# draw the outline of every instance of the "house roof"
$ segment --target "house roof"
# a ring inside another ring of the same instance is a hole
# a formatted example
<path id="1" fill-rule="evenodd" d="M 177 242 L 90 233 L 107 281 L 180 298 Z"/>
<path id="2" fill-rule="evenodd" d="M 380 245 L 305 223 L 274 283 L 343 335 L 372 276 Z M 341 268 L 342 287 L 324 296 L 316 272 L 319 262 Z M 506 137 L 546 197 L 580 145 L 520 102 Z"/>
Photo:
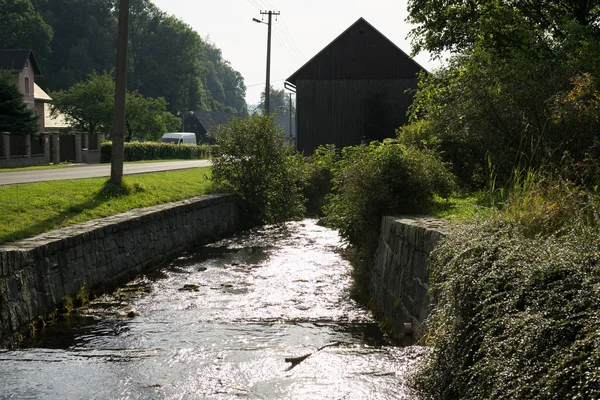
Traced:
<path id="1" fill-rule="evenodd" d="M 298 80 L 306 79 L 310 80 L 327 79 L 390 79 L 415 78 L 418 72 L 427 71 L 396 45 L 364 19 L 361 17 L 353 24 L 287 79 L 287 81 L 295 85 Z"/>
<path id="2" fill-rule="evenodd" d="M 242 114 L 226 112 L 214 112 L 198 111 L 193 112 L 194 115 L 202 125 L 207 132 L 210 132 L 212 128 L 217 127 L 215 126 L 226 124 L 232 120 L 232 119 L 241 117 Z"/>
<path id="3" fill-rule="evenodd" d="M 51 102 L 52 98 L 35 83 L 34 84 L 34 100 L 42 102 Z"/>
<path id="4" fill-rule="evenodd" d="M 36 61 L 32 49 L 0 49 L 0 70 L 7 70 L 13 72 L 19 72 L 23 70 L 25 66 L 27 60 L 31 60 L 33 70 L 35 75 L 41 75 L 41 72 Z"/>

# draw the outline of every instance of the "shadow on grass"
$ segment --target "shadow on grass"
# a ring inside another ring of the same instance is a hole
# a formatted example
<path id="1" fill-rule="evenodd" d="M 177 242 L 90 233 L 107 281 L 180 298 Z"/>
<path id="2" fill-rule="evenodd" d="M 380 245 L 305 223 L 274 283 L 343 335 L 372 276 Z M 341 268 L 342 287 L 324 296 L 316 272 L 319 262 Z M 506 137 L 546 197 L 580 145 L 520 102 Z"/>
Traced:
<path id="1" fill-rule="evenodd" d="M 14 232 L 8 233 L 0 237 L 0 244 L 11 242 L 35 236 L 62 227 L 67 226 L 66 222 L 83 212 L 96 209 L 101 205 L 109 201 L 128 196 L 137 193 L 145 191 L 139 184 L 128 184 L 123 182 L 119 185 L 116 185 L 107 180 L 98 192 L 90 199 L 82 203 L 70 205 L 65 209 L 57 214 Z"/>

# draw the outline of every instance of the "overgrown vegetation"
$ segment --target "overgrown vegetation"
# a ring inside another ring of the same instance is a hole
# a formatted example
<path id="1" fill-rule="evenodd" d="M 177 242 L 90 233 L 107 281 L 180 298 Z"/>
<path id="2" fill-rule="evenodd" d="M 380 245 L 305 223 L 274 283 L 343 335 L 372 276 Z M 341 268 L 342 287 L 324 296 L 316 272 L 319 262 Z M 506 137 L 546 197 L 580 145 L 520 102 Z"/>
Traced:
<path id="1" fill-rule="evenodd" d="M 302 195 L 303 164 L 301 155 L 293 154 L 291 148 L 284 145 L 284 134 L 282 129 L 276 126 L 272 117 L 255 115 L 247 119 L 235 119 L 228 124 L 220 126 L 214 135 L 215 141 L 212 162 L 213 160 L 212 180 L 218 188 L 236 193 L 240 198 L 244 225 L 253 226 L 268 223 L 278 223 L 300 217 L 304 212 L 304 199 Z"/>
<path id="2" fill-rule="evenodd" d="M 452 192 L 454 182 L 452 176 L 441 162 L 430 152 L 409 148 L 394 143 L 384 144 L 374 141 L 372 144 L 343 148 L 340 159 L 334 166 L 332 193 L 328 196 L 324 211 L 326 224 L 339 230 L 340 234 L 352 247 L 351 255 L 354 268 L 354 282 L 353 295 L 365 303 L 368 299 L 368 286 L 370 271 L 378 241 L 381 221 L 383 215 L 394 215 L 424 212 L 432 202 L 435 194 L 446 197 Z"/>
<path id="3" fill-rule="evenodd" d="M 207 159 L 210 157 L 211 145 L 177 145 L 169 143 L 149 142 L 131 142 L 129 143 L 124 143 L 124 161 L 164 160 L 183 159 Z M 112 141 L 101 142 L 101 162 L 107 163 L 111 162 Z"/>
<path id="4" fill-rule="evenodd" d="M 0 186 L 0 201 L 4 205 L 0 209 L 0 243 L 31 237 L 57 228 L 71 225 L 89 220 L 113 215 L 133 209 L 180 200 L 207 193 L 211 189 L 207 177 L 210 173 L 210 168 L 202 168 L 161 173 L 134 175 L 125 178 L 123 185 L 116 187 L 107 182 L 105 178 L 86 179 Z"/>
<path id="5" fill-rule="evenodd" d="M 600 397 L 600 259 L 600 198 L 558 178 L 529 173 L 512 191 L 503 211 L 476 223 L 458 226 L 441 246 L 436 249 L 431 260 L 434 309 L 427 323 L 432 351 L 414 378 L 415 386 L 436 399 L 594 399 Z"/>

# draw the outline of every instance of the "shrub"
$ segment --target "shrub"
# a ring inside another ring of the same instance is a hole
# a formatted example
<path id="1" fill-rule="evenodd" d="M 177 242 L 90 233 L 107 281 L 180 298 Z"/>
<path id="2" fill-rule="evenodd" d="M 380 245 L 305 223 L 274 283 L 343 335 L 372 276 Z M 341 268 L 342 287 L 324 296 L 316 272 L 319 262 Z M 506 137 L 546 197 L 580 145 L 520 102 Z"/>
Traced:
<path id="1" fill-rule="evenodd" d="M 416 387 L 437 399 L 591 399 L 600 397 L 600 291 L 600 276 L 598 230 L 583 228 L 559 235 L 528 237 L 518 224 L 506 222 L 488 222 L 457 229 L 434 254 L 431 261 L 435 306 L 428 323 L 433 349 L 413 380 Z"/>
<path id="2" fill-rule="evenodd" d="M 458 226 L 434 252 L 430 259 L 430 286 L 434 306 L 427 323 L 430 343 L 433 348 L 412 379 L 414 387 L 438 399 L 600 399 L 600 256 L 599 230 L 600 226 L 600 200 L 597 195 L 583 192 L 567 182 L 530 172 L 515 185 L 503 210 L 493 217 L 468 225 Z"/>
<path id="3" fill-rule="evenodd" d="M 343 148 L 341 160 L 337 163 L 333 183 L 333 193 L 329 196 L 326 208 L 326 219 L 328 224 L 340 230 L 340 234 L 354 246 L 364 247 L 374 250 L 378 237 L 381 219 L 385 215 L 416 213 L 425 211 L 436 193 L 447 198 L 453 187 L 453 177 L 444 166 L 432 153 L 402 146 L 397 144 L 383 145 L 377 141 L 367 145 Z"/>
<path id="4" fill-rule="evenodd" d="M 124 161 L 134 161 L 172 159 L 204 159 L 210 156 L 210 145 L 178 145 L 166 143 L 150 142 L 126 142 L 124 145 Z M 106 163 L 111 162 L 112 141 L 101 142 L 101 162 Z"/>
<path id="5" fill-rule="evenodd" d="M 324 146 L 319 146 L 312 155 L 304 158 L 305 168 L 305 180 L 303 194 L 306 199 L 306 207 L 308 214 L 313 215 L 320 216 L 326 203 L 326 197 L 331 191 L 335 165 L 339 157 L 338 153 L 334 145 L 326 145 Z"/>
<path id="6" fill-rule="evenodd" d="M 247 119 L 236 119 L 220 127 L 214 135 L 216 145 L 213 149 L 213 157 L 212 180 L 219 188 L 236 193 L 240 197 L 245 226 L 252 226 L 267 223 L 278 223 L 301 216 L 304 211 L 304 200 L 301 193 L 303 173 L 302 157 L 298 155 L 293 155 L 291 148 L 284 146 L 284 131 L 276 126 L 272 117 L 255 115 Z"/>

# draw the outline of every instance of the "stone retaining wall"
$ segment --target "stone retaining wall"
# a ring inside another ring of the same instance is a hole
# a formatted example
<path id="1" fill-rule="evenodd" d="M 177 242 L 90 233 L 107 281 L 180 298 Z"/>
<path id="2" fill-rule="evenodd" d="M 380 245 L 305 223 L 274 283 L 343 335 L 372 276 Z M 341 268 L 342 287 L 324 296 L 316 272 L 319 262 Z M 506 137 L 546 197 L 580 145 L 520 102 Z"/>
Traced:
<path id="1" fill-rule="evenodd" d="M 27 332 L 30 321 L 49 312 L 61 303 L 63 296 L 76 294 L 84 284 L 87 288 L 105 287 L 109 288 L 157 266 L 183 251 L 234 232 L 239 226 L 239 212 L 235 195 L 210 195 L 168 204 L 141 209 L 60 229 L 29 239 L 0 246 L 0 346 L 6 346 L 20 334 Z"/>
<path id="2" fill-rule="evenodd" d="M 397 334 L 411 336 L 405 343 L 418 338 L 420 333 L 419 327 L 428 315 L 429 309 L 428 287 L 429 273 L 427 266 L 428 256 L 437 244 L 444 236 L 448 226 L 445 222 L 429 218 L 407 218 L 383 217 L 379 245 L 376 255 L 375 265 L 371 275 L 372 306 L 386 327 Z"/>

